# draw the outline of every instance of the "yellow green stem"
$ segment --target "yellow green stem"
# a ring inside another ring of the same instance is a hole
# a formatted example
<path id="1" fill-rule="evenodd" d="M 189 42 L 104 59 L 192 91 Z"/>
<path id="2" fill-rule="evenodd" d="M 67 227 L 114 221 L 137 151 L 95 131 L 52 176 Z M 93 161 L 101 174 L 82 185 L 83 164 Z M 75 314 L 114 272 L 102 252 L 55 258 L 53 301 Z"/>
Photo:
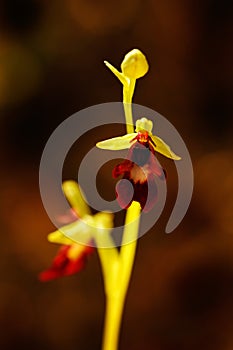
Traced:
<path id="1" fill-rule="evenodd" d="M 123 85 L 123 101 L 125 114 L 126 122 L 126 127 L 127 133 L 132 133 L 134 132 L 134 128 L 132 112 L 132 99 L 135 87 L 136 81 L 136 79 L 129 79 L 128 77 L 127 83 Z"/>
<path id="2" fill-rule="evenodd" d="M 122 246 L 120 252 L 116 258 L 115 254 L 116 250 L 115 248 L 100 248 L 98 249 L 103 268 L 105 284 L 106 302 L 105 325 L 104 324 L 103 350 L 115 350 L 117 349 L 121 323 L 122 315 L 129 283 L 133 265 L 137 244 L 140 210 L 140 204 L 136 202 L 133 202 L 127 211 L 123 235 Z M 105 260 L 107 256 L 108 253 L 109 261 Z"/>
<path id="3" fill-rule="evenodd" d="M 138 234 L 140 219 L 141 205 L 137 202 L 132 202 L 131 206 L 128 209 L 126 213 L 126 217 L 124 230 L 121 249 L 120 253 L 121 261 L 121 279 L 122 277 L 121 287 L 126 295 L 126 293 L 128 288 L 136 251 Z"/>
<path id="4" fill-rule="evenodd" d="M 121 299 L 118 295 L 114 296 L 115 295 L 107 296 L 106 301 L 105 322 L 104 331 L 104 335 L 102 349 L 105 350 L 117 350 L 119 338 L 120 328 L 122 316 L 124 304 L 124 300 Z"/>
<path id="5" fill-rule="evenodd" d="M 118 271 L 118 265 L 119 255 L 118 251 L 115 246 L 111 247 L 112 244 L 113 246 L 113 241 L 110 235 L 110 231 L 109 231 L 104 238 L 104 243 L 102 237 L 96 235 L 95 240 L 96 240 L 98 253 L 102 268 L 104 283 L 105 293 L 107 296 L 110 292 L 111 294 L 112 287 L 115 283 L 114 284 L 114 279 L 116 278 Z M 100 248 L 104 246 L 105 245 L 110 247 L 112 248 Z"/>

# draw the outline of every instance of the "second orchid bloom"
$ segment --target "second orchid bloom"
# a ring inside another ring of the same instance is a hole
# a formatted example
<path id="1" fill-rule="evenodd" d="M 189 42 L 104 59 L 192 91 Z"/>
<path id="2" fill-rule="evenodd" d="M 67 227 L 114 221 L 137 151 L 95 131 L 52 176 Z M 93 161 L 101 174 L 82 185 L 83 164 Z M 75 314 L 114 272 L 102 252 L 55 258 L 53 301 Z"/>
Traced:
<path id="1" fill-rule="evenodd" d="M 72 216 L 75 220 L 71 223 L 60 228 L 54 232 L 48 235 L 48 241 L 61 245 L 50 267 L 44 271 L 40 273 L 39 278 L 42 281 L 47 281 L 64 276 L 75 274 L 81 270 L 82 270 L 85 265 L 88 256 L 94 252 L 95 240 L 103 239 L 102 243 L 104 246 L 104 239 L 107 239 L 113 226 L 113 215 L 110 213 L 102 212 L 92 215 L 89 207 L 86 203 L 85 198 L 78 184 L 74 181 L 67 181 L 63 183 L 63 191 L 72 208 Z"/>

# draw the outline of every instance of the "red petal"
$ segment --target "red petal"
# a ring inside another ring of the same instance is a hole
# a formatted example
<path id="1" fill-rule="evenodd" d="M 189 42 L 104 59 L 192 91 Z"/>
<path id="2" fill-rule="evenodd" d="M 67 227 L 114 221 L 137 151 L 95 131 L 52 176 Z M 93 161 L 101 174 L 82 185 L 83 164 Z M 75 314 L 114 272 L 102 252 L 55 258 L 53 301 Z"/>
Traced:
<path id="1" fill-rule="evenodd" d="M 58 253 L 55 257 L 50 268 L 44 271 L 39 274 L 39 280 L 42 281 L 47 281 L 58 278 L 64 276 L 66 276 L 74 274 L 80 271 L 85 265 L 86 259 L 88 255 L 92 252 L 93 252 L 94 248 L 92 247 L 87 246 L 78 257 L 77 259 L 69 259 L 68 254 L 68 252 L 71 247 L 72 246 L 68 246 L 64 245 L 59 249 Z"/>
<path id="2" fill-rule="evenodd" d="M 134 165 L 135 164 L 131 161 L 127 159 L 126 160 L 119 164 L 114 167 L 112 174 L 113 178 L 115 178 L 119 177 L 119 176 L 124 174 L 130 172 L 130 171 Z"/>

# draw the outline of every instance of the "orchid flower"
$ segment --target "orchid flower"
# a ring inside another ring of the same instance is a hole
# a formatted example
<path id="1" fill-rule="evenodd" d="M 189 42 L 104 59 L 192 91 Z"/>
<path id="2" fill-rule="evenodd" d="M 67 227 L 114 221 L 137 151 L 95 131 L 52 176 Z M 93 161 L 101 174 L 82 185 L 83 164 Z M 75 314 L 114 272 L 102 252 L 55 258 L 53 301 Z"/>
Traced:
<path id="1" fill-rule="evenodd" d="M 128 155 L 124 161 L 113 168 L 113 177 L 116 178 L 121 175 L 123 175 L 123 179 L 127 179 L 128 181 L 119 182 L 116 187 L 117 197 L 119 204 L 122 208 L 127 208 L 131 205 L 132 201 L 136 201 L 140 203 L 142 209 L 147 212 L 153 207 L 157 200 L 157 193 L 156 176 L 164 181 L 166 173 L 160 165 L 155 156 L 156 151 L 168 158 L 175 160 L 182 159 L 177 155 L 176 155 L 166 143 L 160 138 L 152 133 L 153 125 L 152 121 L 145 118 L 142 118 L 136 121 L 136 132 L 113 138 L 103 141 L 97 143 L 97 147 L 102 149 L 115 150 L 129 149 Z M 133 186 L 133 198 L 132 196 L 131 185 Z"/>
<path id="2" fill-rule="evenodd" d="M 91 215 L 90 209 L 86 203 L 84 196 L 78 184 L 74 181 L 67 181 L 63 183 L 63 190 L 67 198 L 71 205 L 73 210 L 76 215 L 76 221 L 64 226 L 52 233 L 48 234 L 48 240 L 53 243 L 61 244 L 62 245 L 52 263 L 51 267 L 39 274 L 39 279 L 42 281 L 48 281 L 60 277 L 75 274 L 84 268 L 87 257 L 94 251 L 93 240 L 98 239 L 98 235 L 103 231 L 106 235 L 110 233 L 110 231 L 113 226 L 112 219 L 113 217 L 111 213 L 101 212 L 94 215 Z M 77 243 L 81 241 L 84 244 Z"/>

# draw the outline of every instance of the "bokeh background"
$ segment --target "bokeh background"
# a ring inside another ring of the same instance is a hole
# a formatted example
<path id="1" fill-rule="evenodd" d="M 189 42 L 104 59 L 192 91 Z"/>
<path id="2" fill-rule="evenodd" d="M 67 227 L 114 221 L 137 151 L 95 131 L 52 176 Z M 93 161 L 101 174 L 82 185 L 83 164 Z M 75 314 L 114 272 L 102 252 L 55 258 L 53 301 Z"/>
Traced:
<path id="1" fill-rule="evenodd" d="M 0 312 L 0 349 L 100 350 L 104 311 L 104 298 L 102 280 L 97 254 L 91 257 L 85 270 L 78 275 L 43 284 L 37 280 L 38 273 L 49 265 L 57 250 L 57 246 L 47 242 L 46 235 L 54 229 L 41 203 L 38 184 L 38 167 L 44 146 L 52 131 L 66 118 L 77 111 L 95 104 L 121 100 L 121 86 L 103 63 L 104 58 L 119 67 L 123 57 L 130 49 L 137 47 L 147 55 L 151 72 L 138 82 L 134 102 L 153 108 L 170 120 L 179 131 L 190 151 L 194 167 L 195 187 L 191 206 L 183 221 L 173 234 L 165 235 L 164 230 L 175 200 L 177 181 L 174 165 L 165 159 L 160 159 L 169 174 L 168 181 L 169 197 L 164 213 L 151 231 L 140 239 L 135 266 L 125 308 L 119 349 L 138 350 L 144 349 L 167 350 L 233 350 L 233 174 L 232 121 L 233 49 L 232 45 L 233 25 L 233 3 L 229 1 L 145 0 L 93 1 L 89 0 L 24 0 L 20 1 L 0 0 L 0 139 L 1 177 Z M 111 167 L 106 166 L 98 178 L 106 195 L 112 191 Z M 86 143 L 112 136 L 110 129 L 83 141 L 79 148 L 81 152 Z M 77 168 L 75 157 L 66 164 L 66 176 L 75 176 Z"/>

